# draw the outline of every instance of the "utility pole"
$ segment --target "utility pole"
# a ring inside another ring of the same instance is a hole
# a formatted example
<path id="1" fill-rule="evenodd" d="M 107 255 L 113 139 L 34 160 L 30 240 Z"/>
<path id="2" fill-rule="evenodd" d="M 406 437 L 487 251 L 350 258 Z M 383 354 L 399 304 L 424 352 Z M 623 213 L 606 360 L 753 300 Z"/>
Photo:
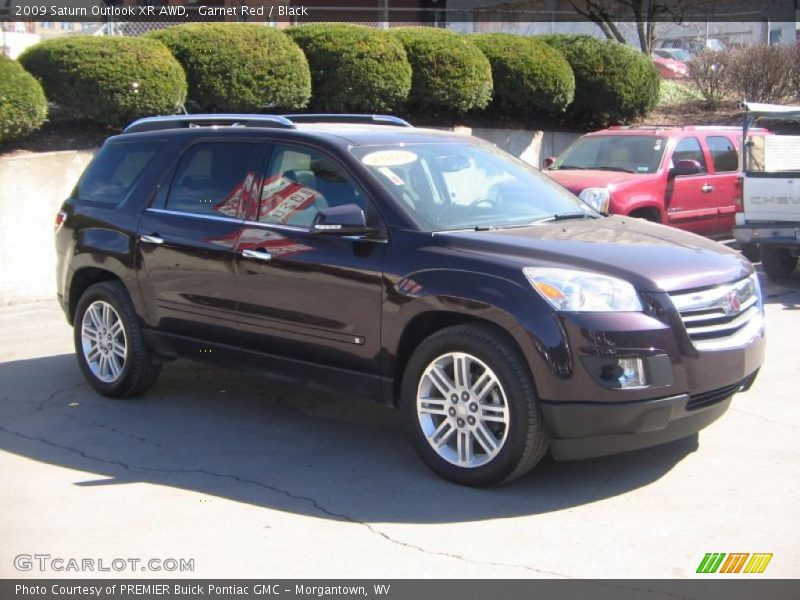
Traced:
<path id="1" fill-rule="evenodd" d="M 380 9 L 379 18 L 379 29 L 389 29 L 389 0 L 378 0 L 378 8 Z"/>

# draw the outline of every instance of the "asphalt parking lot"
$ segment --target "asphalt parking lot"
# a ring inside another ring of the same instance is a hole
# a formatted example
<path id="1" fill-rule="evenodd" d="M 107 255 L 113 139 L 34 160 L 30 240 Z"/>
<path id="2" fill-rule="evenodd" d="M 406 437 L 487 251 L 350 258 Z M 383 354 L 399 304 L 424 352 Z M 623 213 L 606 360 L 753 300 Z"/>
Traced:
<path id="1" fill-rule="evenodd" d="M 84 383 L 72 353 L 71 331 L 54 301 L 0 307 L 0 531 L 0 577 L 131 576 L 139 573 L 19 572 L 13 562 L 18 554 L 46 554 L 67 559 L 194 559 L 193 573 L 147 572 L 145 576 L 242 577 L 516 577 L 647 578 L 691 577 L 706 552 L 769 552 L 775 554 L 763 577 L 800 577 L 800 366 L 796 357 L 800 332 L 800 278 L 785 285 L 767 284 L 768 359 L 752 390 L 736 397 L 729 412 L 698 436 L 660 447 L 619 456 L 568 463 L 545 462 L 536 472 L 508 486 L 489 490 L 464 489 L 436 478 L 415 456 L 394 411 L 361 400 L 329 398 L 312 387 L 292 388 L 257 375 L 180 361 L 166 366 L 158 385 L 141 400 L 114 401 L 97 395 Z"/>

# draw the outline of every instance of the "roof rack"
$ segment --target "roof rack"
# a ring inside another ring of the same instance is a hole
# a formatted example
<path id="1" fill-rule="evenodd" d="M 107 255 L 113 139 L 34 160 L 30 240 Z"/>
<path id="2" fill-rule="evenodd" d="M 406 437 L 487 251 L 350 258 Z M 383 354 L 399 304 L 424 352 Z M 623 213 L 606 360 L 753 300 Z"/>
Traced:
<path id="1" fill-rule="evenodd" d="M 136 120 L 124 129 L 122 133 L 133 133 L 182 128 L 223 126 L 234 127 L 265 127 L 287 129 L 295 129 L 294 123 L 285 117 L 278 115 L 244 114 L 190 114 L 188 115 L 176 115 L 149 117 Z"/>
<path id="2" fill-rule="evenodd" d="M 300 122 L 313 123 L 360 123 L 406 127 L 413 127 L 410 123 L 401 118 L 390 115 L 374 114 L 287 114 L 282 116 L 296 123 Z"/>

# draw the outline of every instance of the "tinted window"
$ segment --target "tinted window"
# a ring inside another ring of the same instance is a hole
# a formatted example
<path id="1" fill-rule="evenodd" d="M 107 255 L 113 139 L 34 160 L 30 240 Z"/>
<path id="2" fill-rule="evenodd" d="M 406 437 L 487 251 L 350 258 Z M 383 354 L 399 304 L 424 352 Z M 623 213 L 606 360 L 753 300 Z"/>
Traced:
<path id="1" fill-rule="evenodd" d="M 124 200 L 141 174 L 163 145 L 162 141 L 106 144 L 95 157 L 73 192 L 73 197 L 89 201 L 118 204 Z"/>
<path id="2" fill-rule="evenodd" d="M 711 136 L 706 139 L 713 165 L 716 172 L 724 172 L 737 171 L 739 167 L 738 164 L 738 153 L 733 143 L 729 138 L 722 136 Z"/>
<path id="3" fill-rule="evenodd" d="M 258 221 L 309 227 L 320 209 L 348 204 L 356 204 L 366 211 L 366 203 L 363 197 L 341 168 L 327 158 L 315 151 L 287 146 L 276 146 L 263 183 Z"/>
<path id="4" fill-rule="evenodd" d="M 678 143 L 673 153 L 671 168 L 680 160 L 693 160 L 698 162 L 701 166 L 702 173 L 707 170 L 705 159 L 699 142 L 697 138 L 692 137 L 690 138 L 685 138 Z"/>
<path id="5" fill-rule="evenodd" d="M 238 142 L 210 142 L 195 144 L 183 155 L 177 167 L 167 199 L 166 208 L 177 211 L 222 216 L 237 216 L 242 195 L 247 189 L 251 180 L 248 176 L 250 163 L 258 146 L 254 143 Z"/>

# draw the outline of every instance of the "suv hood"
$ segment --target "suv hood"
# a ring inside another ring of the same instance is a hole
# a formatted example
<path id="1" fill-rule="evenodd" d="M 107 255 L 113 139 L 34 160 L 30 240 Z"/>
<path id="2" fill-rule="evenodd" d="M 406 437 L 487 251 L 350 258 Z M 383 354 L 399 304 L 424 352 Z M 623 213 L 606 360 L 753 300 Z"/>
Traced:
<path id="1" fill-rule="evenodd" d="M 617 184 L 635 180 L 641 183 L 644 179 L 649 178 L 649 174 L 637 174 L 621 171 L 569 169 L 567 170 L 544 170 L 542 172 L 555 181 L 577 195 L 584 189 L 590 187 L 598 187 L 603 188 L 613 184 Z"/>
<path id="2" fill-rule="evenodd" d="M 507 266 L 510 260 L 522 266 L 559 266 L 599 272 L 627 280 L 640 290 L 670 292 L 710 286 L 743 278 L 753 271 L 752 266 L 738 252 L 703 237 L 635 218 L 613 216 L 605 218 L 546 222 L 525 227 L 484 231 L 458 231 L 435 233 L 436 244 L 453 249 L 480 254 L 503 261 Z"/>

